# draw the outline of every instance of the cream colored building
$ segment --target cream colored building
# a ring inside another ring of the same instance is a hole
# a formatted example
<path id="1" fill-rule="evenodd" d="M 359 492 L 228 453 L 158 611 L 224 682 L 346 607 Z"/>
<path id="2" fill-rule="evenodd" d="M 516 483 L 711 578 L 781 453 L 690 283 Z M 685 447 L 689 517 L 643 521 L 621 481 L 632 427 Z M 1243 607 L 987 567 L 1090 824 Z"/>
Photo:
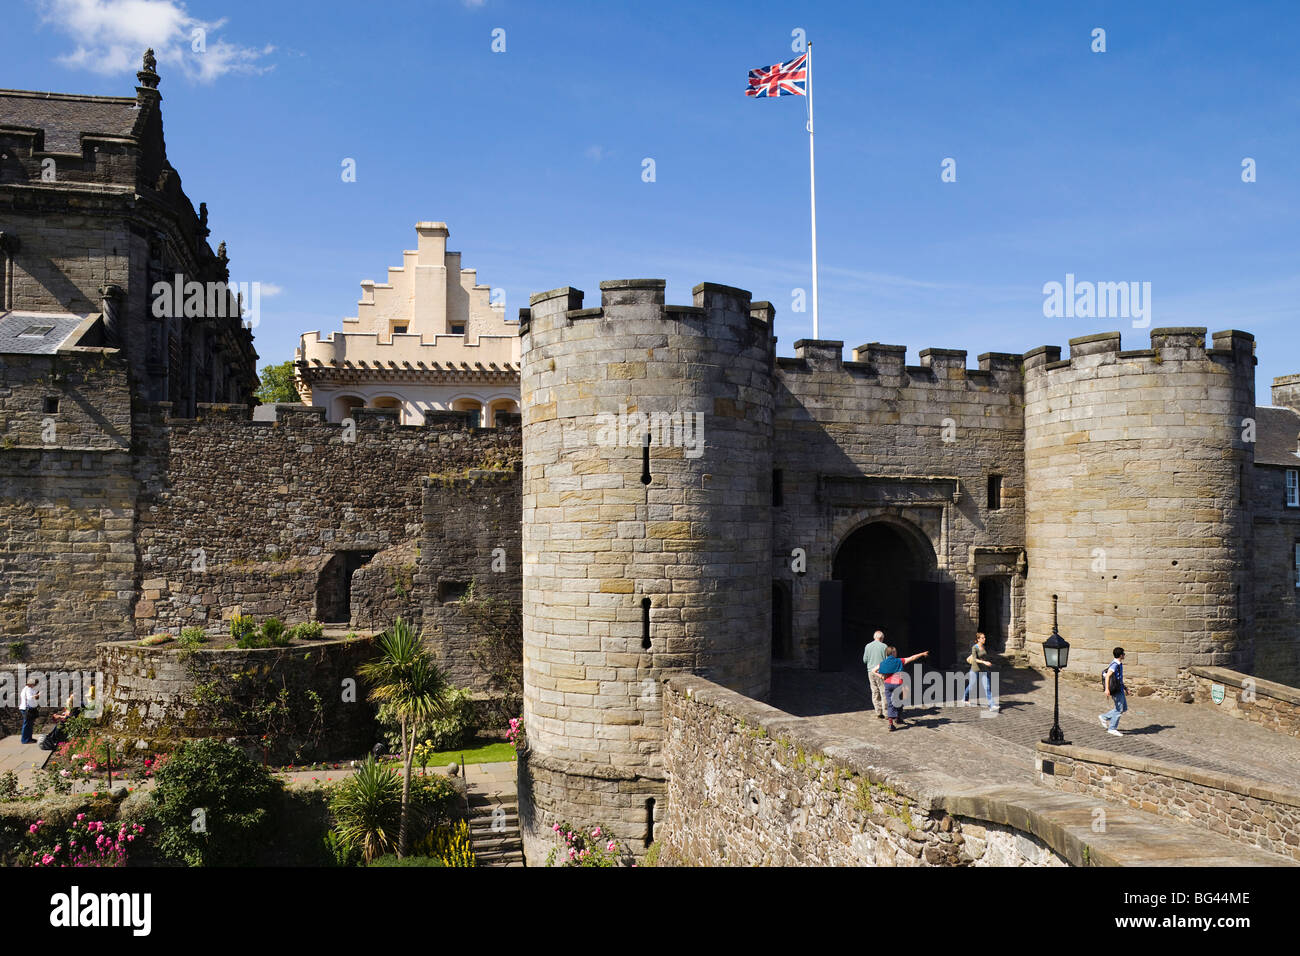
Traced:
<path id="1" fill-rule="evenodd" d="M 447 251 L 448 228 L 445 222 L 417 222 L 417 248 L 403 252 L 403 265 L 389 269 L 386 283 L 364 280 L 356 317 L 343 318 L 343 329 L 322 337 L 318 330 L 302 335 L 294 357 L 298 388 L 305 403 L 325 407 L 328 421 L 343 421 L 355 407 L 399 408 L 402 424 L 422 424 L 426 410 L 475 410 L 483 427 L 492 427 L 497 412 L 519 412 L 520 347 L 517 321 L 505 320 L 503 306 L 492 304 L 490 286 L 477 284 L 476 270 L 461 268 L 461 253 Z"/>

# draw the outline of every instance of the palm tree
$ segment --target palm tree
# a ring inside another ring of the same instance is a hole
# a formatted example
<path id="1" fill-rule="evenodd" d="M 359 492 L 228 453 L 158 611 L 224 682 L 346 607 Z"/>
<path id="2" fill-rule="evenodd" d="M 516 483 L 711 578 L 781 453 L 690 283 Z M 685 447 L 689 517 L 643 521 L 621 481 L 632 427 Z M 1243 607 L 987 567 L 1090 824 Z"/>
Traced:
<path id="1" fill-rule="evenodd" d="M 399 722 L 402 744 L 404 768 L 397 856 L 404 857 L 407 847 L 410 788 L 416 736 L 419 729 L 433 720 L 446 715 L 451 685 L 414 629 L 399 617 L 378 639 L 380 657 L 360 667 L 360 674 L 372 687 L 369 696 L 371 701 L 391 705 Z"/>
<path id="2" fill-rule="evenodd" d="M 358 772 L 338 788 L 331 801 L 330 809 L 335 821 L 335 833 L 344 846 L 360 851 L 363 861 L 368 864 L 379 856 L 392 851 L 397 841 L 393 824 L 400 820 L 400 783 L 395 772 L 368 756 Z"/>

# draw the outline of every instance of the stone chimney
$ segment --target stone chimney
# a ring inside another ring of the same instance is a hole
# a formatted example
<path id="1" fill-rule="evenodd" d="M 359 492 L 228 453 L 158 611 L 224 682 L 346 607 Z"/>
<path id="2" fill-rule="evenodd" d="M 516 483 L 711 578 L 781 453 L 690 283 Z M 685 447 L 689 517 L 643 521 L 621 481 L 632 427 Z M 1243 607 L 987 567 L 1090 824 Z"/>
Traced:
<path id="1" fill-rule="evenodd" d="M 1271 391 L 1271 399 L 1274 406 L 1289 408 L 1300 413 L 1300 373 L 1274 378 Z"/>

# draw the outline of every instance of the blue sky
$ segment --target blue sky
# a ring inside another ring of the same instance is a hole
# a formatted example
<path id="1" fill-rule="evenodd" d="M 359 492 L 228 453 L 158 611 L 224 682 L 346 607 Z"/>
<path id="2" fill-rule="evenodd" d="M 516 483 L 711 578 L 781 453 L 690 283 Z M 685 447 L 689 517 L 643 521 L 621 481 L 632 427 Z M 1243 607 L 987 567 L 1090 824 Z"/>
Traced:
<path id="1" fill-rule="evenodd" d="M 1300 174 L 1300 72 L 1295 69 L 1300 7 L 1293 3 L 709 3 L 580 3 L 513 0 L 277 3 L 140 0 L 9 0 L 0 48 L 0 86 L 131 96 L 141 47 L 157 46 L 168 153 L 192 199 L 209 203 L 212 241 L 228 241 L 233 278 L 280 291 L 264 299 L 256 343 L 264 362 L 288 359 L 301 331 L 334 329 L 354 311 L 362 278 L 381 279 L 413 243 L 416 220 L 444 220 L 479 280 L 504 289 L 510 317 L 533 291 L 573 284 L 596 305 L 602 278 L 666 277 L 669 302 L 686 302 L 700 280 L 741 286 L 776 304 L 780 354 L 811 333 L 811 312 L 792 313 L 793 289 L 810 287 L 807 141 L 803 98 L 753 100 L 742 95 L 748 69 L 791 58 L 791 32 L 800 27 L 814 43 L 822 338 L 907 344 L 911 363 L 922 347 L 1013 352 L 1118 327 L 1128 348 L 1145 347 L 1148 334 L 1120 318 L 1044 318 L 1043 283 L 1065 280 L 1151 282 L 1152 325 L 1247 329 L 1259 339 L 1259 401 L 1273 376 L 1300 371 L 1300 270 L 1296 237 Z M 342 182 L 342 159 L 356 159 L 357 182 Z M 206 29 L 206 53 L 191 52 L 193 29 Z M 1257 182 L 1242 183 L 1243 158 L 1256 160 Z M 941 182 L 941 162 L 955 159 L 957 182 Z M 1094 28 L 1106 30 L 1106 52 L 1092 52 Z M 641 181 L 644 158 L 655 160 L 655 182 Z M 505 30 L 505 53 L 491 51 L 495 29 Z"/>

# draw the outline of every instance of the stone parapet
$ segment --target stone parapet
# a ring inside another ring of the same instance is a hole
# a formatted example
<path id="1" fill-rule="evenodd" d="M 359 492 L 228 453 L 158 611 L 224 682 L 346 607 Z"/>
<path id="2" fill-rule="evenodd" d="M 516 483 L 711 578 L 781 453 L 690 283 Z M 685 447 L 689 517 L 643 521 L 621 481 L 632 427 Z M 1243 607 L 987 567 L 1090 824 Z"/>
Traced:
<path id="1" fill-rule="evenodd" d="M 1036 766 L 1041 783 L 1066 792 L 1084 794 L 1194 825 L 1247 845 L 1300 862 L 1300 790 L 1283 788 L 1250 778 L 1219 773 L 1148 758 L 1071 746 L 1053 746 L 1041 743 L 1037 747 Z"/>

